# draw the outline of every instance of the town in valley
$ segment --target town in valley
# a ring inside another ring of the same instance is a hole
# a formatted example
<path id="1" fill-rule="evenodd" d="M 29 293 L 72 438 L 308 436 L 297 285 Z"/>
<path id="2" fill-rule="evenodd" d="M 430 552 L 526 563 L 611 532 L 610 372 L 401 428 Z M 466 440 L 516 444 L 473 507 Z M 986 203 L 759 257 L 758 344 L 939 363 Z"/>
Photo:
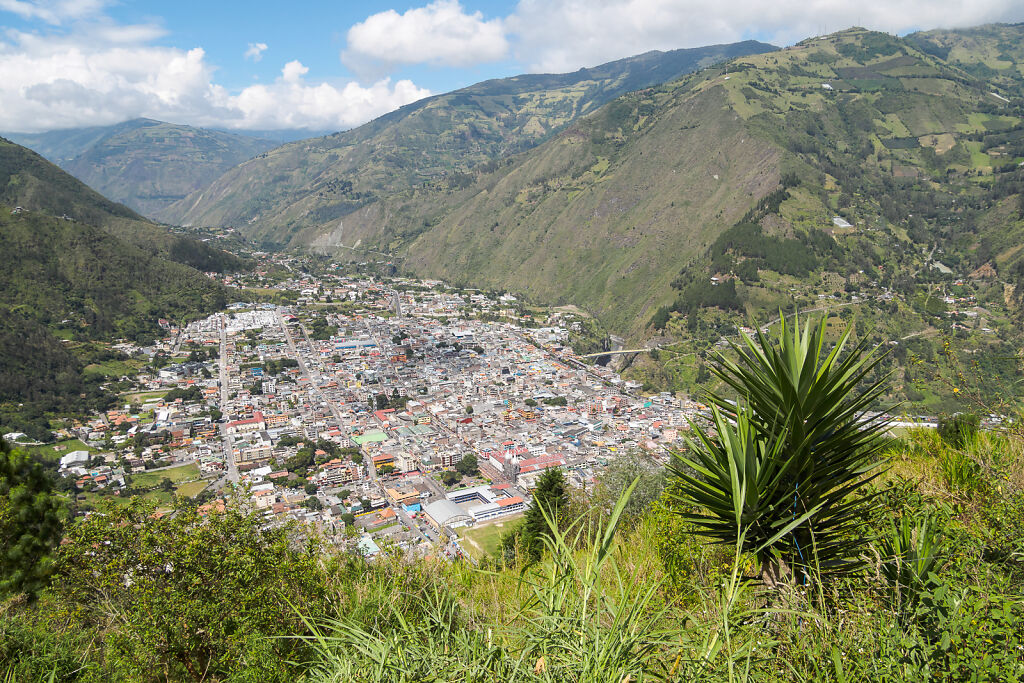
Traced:
<path id="1" fill-rule="evenodd" d="M 226 312 L 180 325 L 161 319 L 166 336 L 147 348 L 125 342 L 113 345 L 123 356 L 145 360 L 143 372 L 120 380 L 132 384 L 117 407 L 59 432 L 54 450 L 64 479 L 86 505 L 138 495 L 169 507 L 175 496 L 209 510 L 229 499 L 251 505 L 272 524 L 294 520 L 312 525 L 326 536 L 371 557 L 389 547 L 478 559 L 493 550 L 502 528 L 527 508 L 538 476 L 548 468 L 562 468 L 572 486 L 586 490 L 608 463 L 627 452 L 663 465 L 703 405 L 667 392 L 642 392 L 638 382 L 624 380 L 611 368 L 577 356 L 569 342 L 581 314 L 571 309 L 528 312 L 512 295 L 453 290 L 440 282 L 344 274 L 334 265 L 322 276 L 298 274 L 274 285 L 289 303 L 234 303 Z"/>

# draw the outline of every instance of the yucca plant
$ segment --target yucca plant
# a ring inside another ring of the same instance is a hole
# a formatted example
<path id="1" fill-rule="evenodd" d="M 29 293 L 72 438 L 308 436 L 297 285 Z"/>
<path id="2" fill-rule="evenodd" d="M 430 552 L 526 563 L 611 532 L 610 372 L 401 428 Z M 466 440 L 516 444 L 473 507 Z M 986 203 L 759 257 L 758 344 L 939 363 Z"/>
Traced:
<path id="1" fill-rule="evenodd" d="M 886 418 L 866 412 L 883 391 L 886 379 L 866 380 L 881 358 L 872 353 L 865 338 L 845 352 L 853 328 L 847 328 L 830 352 L 824 353 L 825 323 L 787 326 L 784 316 L 778 336 L 772 340 L 759 330 L 755 340 L 744 334 L 742 345 L 733 345 L 736 361 L 719 354 L 710 369 L 740 399 L 736 403 L 725 393 L 709 393 L 713 421 L 710 430 L 693 422 L 688 456 L 677 456 L 671 469 L 680 482 L 675 491 L 685 517 L 711 538 L 731 545 L 742 539 L 743 550 L 757 555 L 765 582 L 770 585 L 816 574 L 834 574 L 851 570 L 860 564 L 860 550 L 868 540 L 863 533 L 864 521 L 878 501 L 863 488 L 881 473 Z"/>

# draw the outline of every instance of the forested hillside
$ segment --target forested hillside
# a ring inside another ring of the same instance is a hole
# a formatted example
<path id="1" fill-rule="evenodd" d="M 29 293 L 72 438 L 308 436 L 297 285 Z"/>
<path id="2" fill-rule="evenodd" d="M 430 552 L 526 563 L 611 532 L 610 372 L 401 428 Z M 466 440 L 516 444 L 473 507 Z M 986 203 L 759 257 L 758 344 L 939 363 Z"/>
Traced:
<path id="1" fill-rule="evenodd" d="M 82 353 L 90 353 L 90 341 L 120 338 L 144 342 L 159 334 L 158 318 L 180 320 L 221 309 L 226 303 L 226 293 L 221 286 L 187 266 L 170 262 L 116 238 L 100 229 L 83 223 L 26 210 L 14 214 L 13 207 L 0 205 L 0 230 L 8 256 L 0 261 L 0 415 L 8 426 L 27 427 L 34 435 L 46 435 L 45 413 L 83 410 L 107 399 L 98 387 L 98 378 L 82 376 Z"/>
<path id="2" fill-rule="evenodd" d="M 99 377 L 83 375 L 84 359 L 104 352 L 92 343 L 120 338 L 144 343 L 160 333 L 159 318 L 179 321 L 218 310 L 226 304 L 227 290 L 189 265 L 206 270 L 234 269 L 245 263 L 237 257 L 190 238 L 166 232 L 125 207 L 109 201 L 31 151 L 0 138 L 0 228 L 6 257 L 0 260 L 0 422 L 43 439 L 49 435 L 48 415 L 82 411 L 102 406 L 112 399 L 99 388 Z"/>
<path id="3" fill-rule="evenodd" d="M 124 206 L 106 198 L 29 149 L 0 138 L 0 203 L 44 213 L 59 218 L 65 216 L 77 222 L 97 227 L 145 251 L 206 271 L 230 271 L 242 267 L 243 261 L 228 253 L 185 235 L 172 233 L 165 228 L 156 225 Z"/>

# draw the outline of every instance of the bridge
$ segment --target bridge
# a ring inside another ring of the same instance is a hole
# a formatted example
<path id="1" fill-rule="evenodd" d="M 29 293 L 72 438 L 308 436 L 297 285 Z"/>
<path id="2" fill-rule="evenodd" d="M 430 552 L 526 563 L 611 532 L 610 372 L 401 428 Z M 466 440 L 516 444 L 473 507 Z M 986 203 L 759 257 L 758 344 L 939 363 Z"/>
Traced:
<path id="1" fill-rule="evenodd" d="M 649 347 L 651 348 L 629 349 L 610 351 L 606 351 L 578 356 L 577 357 L 578 359 L 591 358 L 606 356 L 639 353 L 655 350 L 660 347 Z"/>

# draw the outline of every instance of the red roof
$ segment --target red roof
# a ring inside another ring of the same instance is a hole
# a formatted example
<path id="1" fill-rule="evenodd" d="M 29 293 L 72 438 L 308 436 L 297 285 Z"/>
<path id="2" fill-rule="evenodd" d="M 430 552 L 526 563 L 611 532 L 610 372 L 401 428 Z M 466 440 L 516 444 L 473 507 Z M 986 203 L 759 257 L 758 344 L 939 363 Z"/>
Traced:
<path id="1" fill-rule="evenodd" d="M 523 503 L 523 499 L 518 496 L 506 498 L 496 502 L 499 507 L 506 507 L 517 504 Z"/>
<path id="2" fill-rule="evenodd" d="M 244 425 L 249 424 L 254 424 L 264 422 L 264 417 L 261 411 L 255 411 L 252 418 L 239 420 L 228 423 L 228 427 Z"/>

